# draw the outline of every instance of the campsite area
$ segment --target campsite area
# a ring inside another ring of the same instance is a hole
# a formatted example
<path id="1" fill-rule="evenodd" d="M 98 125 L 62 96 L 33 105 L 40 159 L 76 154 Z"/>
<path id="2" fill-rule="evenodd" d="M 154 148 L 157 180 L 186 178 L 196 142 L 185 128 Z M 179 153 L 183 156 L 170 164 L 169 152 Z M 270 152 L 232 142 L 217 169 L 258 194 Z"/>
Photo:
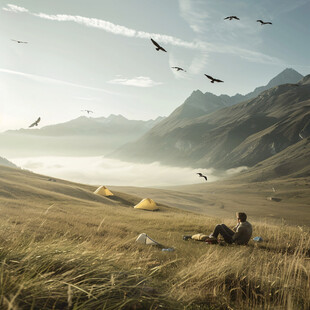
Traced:
<path id="1" fill-rule="evenodd" d="M 27 171 L 2 166 L 0 170 L 1 212 L 0 254 L 1 258 L 0 283 L 0 298 L 3 309 L 209 309 L 310 309 L 310 262 L 309 258 L 310 234 L 305 202 L 309 193 L 306 189 L 306 180 L 299 180 L 298 193 L 286 191 L 285 185 L 292 188 L 290 180 L 285 181 L 278 197 L 285 195 L 289 203 L 300 207 L 296 217 L 280 202 L 266 200 L 270 184 L 250 184 L 240 198 L 234 192 L 236 186 L 223 182 L 216 186 L 220 192 L 216 193 L 214 184 L 207 184 L 169 189 L 142 189 L 127 187 L 108 187 L 114 195 L 106 197 L 94 194 L 96 187 L 55 179 Z M 253 215 L 249 220 L 254 228 L 253 236 L 261 236 L 264 242 L 256 243 L 251 240 L 247 246 L 227 245 L 212 245 L 191 240 L 185 242 L 181 236 L 196 233 L 209 233 L 223 218 L 228 226 L 234 226 L 234 213 L 238 203 Z M 148 196 L 154 200 L 160 210 L 154 212 L 134 209 L 135 205 Z M 268 203 L 273 215 L 281 211 L 285 220 L 273 222 L 272 215 L 260 219 L 258 207 L 267 208 Z M 134 242 L 140 233 L 145 233 L 163 246 L 142 245 Z M 304 218 L 304 224 L 296 225 L 297 217 Z M 162 251 L 162 247 L 175 249 L 172 251 Z M 259 188 L 258 195 L 254 197 L 255 188 Z M 227 201 L 234 197 L 231 207 Z M 205 196 L 207 192 L 211 193 L 208 201 Z"/>

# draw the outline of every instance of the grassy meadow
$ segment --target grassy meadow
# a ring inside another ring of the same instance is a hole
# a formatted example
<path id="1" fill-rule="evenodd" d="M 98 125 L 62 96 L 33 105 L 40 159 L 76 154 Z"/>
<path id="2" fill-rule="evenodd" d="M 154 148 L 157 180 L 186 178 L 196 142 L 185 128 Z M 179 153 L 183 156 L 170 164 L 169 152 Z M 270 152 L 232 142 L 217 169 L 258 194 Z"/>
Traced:
<path id="1" fill-rule="evenodd" d="M 254 228 L 253 236 L 262 236 L 265 242 L 259 243 L 250 242 L 248 246 L 224 245 L 209 245 L 203 242 L 183 241 L 182 236 L 200 232 L 209 234 L 215 225 L 223 221 L 232 227 L 235 223 L 232 218 L 212 217 L 175 208 L 171 205 L 159 203 L 160 211 L 154 212 L 136 210 L 131 207 L 146 197 L 116 191 L 113 198 L 102 197 L 92 194 L 96 187 L 59 180 L 53 182 L 47 177 L 16 169 L 0 167 L 0 309 L 208 309 L 310 309 L 310 231 L 308 226 L 290 226 L 286 224 L 271 225 L 267 222 L 248 218 Z M 160 247 L 140 245 L 134 241 L 142 231 L 166 247 L 174 247 L 174 252 L 163 252 Z"/>

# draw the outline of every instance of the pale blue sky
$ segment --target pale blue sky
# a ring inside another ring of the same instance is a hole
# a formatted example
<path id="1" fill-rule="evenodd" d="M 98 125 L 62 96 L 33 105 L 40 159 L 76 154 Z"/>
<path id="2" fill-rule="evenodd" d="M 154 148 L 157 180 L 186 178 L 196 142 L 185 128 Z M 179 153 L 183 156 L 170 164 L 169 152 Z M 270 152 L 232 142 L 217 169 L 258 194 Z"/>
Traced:
<path id="1" fill-rule="evenodd" d="M 0 130 L 25 128 L 40 115 L 42 119 L 41 126 L 62 122 L 78 117 L 83 109 L 94 109 L 93 117 L 121 114 L 131 119 L 147 119 L 170 114 L 178 106 L 196 89 L 217 94 L 248 93 L 258 86 L 264 85 L 272 78 L 287 67 L 292 67 L 303 75 L 310 74 L 310 23 L 309 18 L 310 0 L 234 0 L 94 0 L 90 1 L 72 0 L 45 0 L 5 1 L 1 0 L 0 16 Z M 169 53 L 157 52 L 151 42 L 150 36 L 159 42 Z M 222 84 L 212 84 L 204 77 L 205 73 L 224 80 Z M 259 26 L 257 19 L 272 21 L 273 25 Z M 228 21 L 223 18 L 230 15 L 237 15 L 241 21 Z M 172 71 L 171 66 L 180 66 L 186 69 L 186 73 Z M 28 41 L 28 44 L 18 44 L 10 39 Z"/>

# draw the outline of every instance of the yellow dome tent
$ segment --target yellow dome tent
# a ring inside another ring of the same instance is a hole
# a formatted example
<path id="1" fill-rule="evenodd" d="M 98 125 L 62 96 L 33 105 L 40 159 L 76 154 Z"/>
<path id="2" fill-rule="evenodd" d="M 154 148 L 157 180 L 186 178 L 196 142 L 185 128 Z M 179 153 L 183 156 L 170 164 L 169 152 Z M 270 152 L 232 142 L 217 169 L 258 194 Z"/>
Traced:
<path id="1" fill-rule="evenodd" d="M 138 204 L 133 207 L 136 209 L 140 209 L 154 211 L 159 209 L 156 204 L 153 200 L 149 198 L 146 198 L 142 200 Z"/>
<path id="2" fill-rule="evenodd" d="M 112 196 L 114 195 L 109 189 L 104 186 L 100 186 L 94 193 L 98 195 L 105 196 Z"/>

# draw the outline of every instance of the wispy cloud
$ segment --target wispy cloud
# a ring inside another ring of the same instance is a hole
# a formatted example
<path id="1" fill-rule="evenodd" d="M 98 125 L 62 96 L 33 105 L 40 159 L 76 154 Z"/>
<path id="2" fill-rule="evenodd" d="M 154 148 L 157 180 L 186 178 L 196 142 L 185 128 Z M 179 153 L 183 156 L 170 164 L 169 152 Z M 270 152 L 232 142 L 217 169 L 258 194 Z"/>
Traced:
<path id="1" fill-rule="evenodd" d="M 198 51 L 192 57 L 190 61 L 191 62 L 186 63 L 184 62 L 184 58 L 180 57 L 177 57 L 174 53 L 170 53 L 169 56 L 169 65 L 173 74 L 176 79 L 189 79 L 194 75 L 200 74 L 206 67 L 207 63 L 208 63 L 209 53 L 207 52 L 202 51 Z M 185 71 L 186 69 L 186 73 L 182 71 L 177 71 L 171 68 L 176 66 L 183 67 Z"/>
<path id="2" fill-rule="evenodd" d="M 201 10 L 200 8 L 201 4 L 204 4 L 200 1 L 196 1 L 194 6 L 192 1 L 190 0 L 179 0 L 179 6 L 181 14 L 182 17 L 188 22 L 190 27 L 194 32 L 198 33 L 202 33 L 205 25 L 205 21 L 208 16 L 209 16 L 207 12 L 205 10 Z"/>
<path id="3" fill-rule="evenodd" d="M 203 42 L 191 42 L 185 41 L 179 38 L 163 34 L 145 32 L 129 28 L 125 26 L 115 24 L 101 19 L 84 17 L 83 16 L 73 15 L 58 14 L 54 15 L 42 13 L 34 13 L 25 8 L 15 6 L 15 5 L 8 4 L 3 10 L 15 13 L 27 13 L 33 16 L 44 19 L 53 21 L 64 22 L 73 22 L 89 27 L 97 28 L 113 34 L 120 35 L 128 37 L 134 37 L 144 39 L 148 39 L 152 38 L 163 43 L 170 44 L 175 46 L 179 46 L 192 49 L 200 49 L 204 48 Z"/>
<path id="4" fill-rule="evenodd" d="M 203 68 L 204 70 L 206 66 L 208 61 L 208 57 L 209 57 L 208 53 L 201 53 L 201 54 L 197 56 L 192 60 L 191 64 L 188 69 L 189 73 L 193 74 L 197 74 L 203 71 Z"/>
<path id="5" fill-rule="evenodd" d="M 37 75 L 22 72 L 1 68 L 0 67 L 0 72 L 19 76 L 40 82 L 50 83 L 59 84 L 67 86 L 76 87 L 91 90 L 98 91 L 110 94 L 117 94 L 117 93 L 100 88 L 92 87 L 65 81 Z"/>
<path id="6" fill-rule="evenodd" d="M 10 4 L 7 4 L 7 7 L 3 7 L 3 10 L 6 11 L 17 13 L 23 12 L 24 13 L 29 12 L 29 10 L 25 8 Z"/>
<path id="7" fill-rule="evenodd" d="M 241 0 L 237 0 L 232 3 L 228 2 L 225 6 L 225 10 L 230 13 L 223 14 L 223 4 L 217 1 L 201 0 L 194 1 L 188 0 L 179 0 L 180 16 L 188 23 L 189 27 L 195 31 L 198 41 L 203 41 L 206 36 L 209 43 L 200 50 L 205 52 L 201 60 L 197 58 L 193 61 L 193 65 L 199 72 L 199 67 L 203 68 L 209 53 L 225 54 L 235 55 L 250 62 L 263 63 L 261 64 L 283 65 L 283 61 L 278 58 L 257 51 L 257 47 L 263 43 L 260 33 L 265 29 L 261 27 L 257 27 L 256 18 L 249 16 L 249 12 L 254 12 L 250 9 L 250 5 Z M 241 21 L 223 21 L 228 14 L 240 14 Z M 254 10 L 260 16 L 264 13 L 256 11 L 261 10 L 261 4 Z M 247 48 L 250 45 L 252 49 Z"/>
<path id="8" fill-rule="evenodd" d="M 123 78 L 119 78 L 108 81 L 108 83 L 115 84 L 130 86 L 141 87 L 151 87 L 162 84 L 161 82 L 156 82 L 151 79 L 152 78 L 141 76 L 137 77 L 136 77 L 129 79 Z"/>
<path id="9" fill-rule="evenodd" d="M 135 30 L 124 26 L 115 24 L 105 20 L 74 15 L 58 14 L 54 15 L 42 13 L 34 13 L 25 8 L 10 4 L 2 9 L 13 13 L 25 13 L 43 19 L 60 22 L 74 22 L 89 27 L 97 28 L 110 33 L 123 36 L 135 38 L 146 39 L 152 38 L 161 43 L 200 51 L 206 54 L 212 52 L 230 54 L 236 54 L 241 57 L 250 61 L 271 64 L 279 63 L 279 60 L 264 54 L 243 48 L 236 52 L 237 48 L 236 46 L 233 50 L 230 49 L 231 45 L 229 44 L 222 44 L 223 48 L 219 48 L 218 43 L 214 43 L 206 42 L 204 38 L 201 36 L 191 41 L 186 41 L 176 37 L 163 34 L 153 33 Z M 204 13 L 206 10 L 198 9 L 196 5 L 201 5 L 205 3 L 205 1 L 200 1 L 194 2 L 187 0 L 179 0 L 181 13 L 188 22 L 191 28 L 198 34 L 202 32 L 205 21 L 207 20 L 208 14 Z M 195 59 L 195 67 L 197 68 L 198 63 Z M 203 66 L 204 62 L 200 64 Z"/>

